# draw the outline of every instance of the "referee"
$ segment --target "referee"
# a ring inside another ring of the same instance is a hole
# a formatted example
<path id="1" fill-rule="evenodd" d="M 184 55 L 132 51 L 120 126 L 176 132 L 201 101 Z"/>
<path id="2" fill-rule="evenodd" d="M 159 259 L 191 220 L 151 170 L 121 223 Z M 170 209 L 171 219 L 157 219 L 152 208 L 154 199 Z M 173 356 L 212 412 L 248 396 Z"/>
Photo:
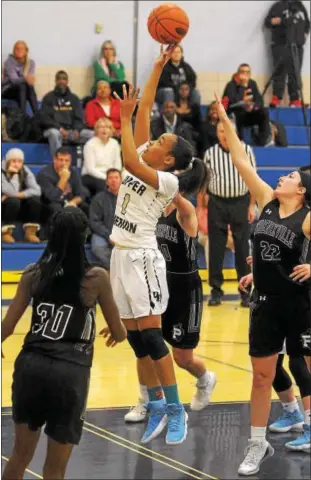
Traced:
<path id="1" fill-rule="evenodd" d="M 207 150 L 204 157 L 205 162 L 211 173 L 211 177 L 208 189 L 209 196 L 208 209 L 209 262 L 209 284 L 211 288 L 211 297 L 208 304 L 213 307 L 221 304 L 221 298 L 224 294 L 221 288 L 224 280 L 222 271 L 228 232 L 228 225 L 230 225 L 234 241 L 235 251 L 235 261 L 238 279 L 249 273 L 249 267 L 246 262 L 249 250 L 249 224 L 255 220 L 255 201 L 251 198 L 248 188 L 232 162 L 222 124 L 219 122 L 217 126 L 217 135 L 219 143 Z M 246 151 L 253 168 L 256 168 L 255 158 L 251 146 L 245 145 Z M 242 307 L 249 307 L 249 293 L 240 291 Z"/>

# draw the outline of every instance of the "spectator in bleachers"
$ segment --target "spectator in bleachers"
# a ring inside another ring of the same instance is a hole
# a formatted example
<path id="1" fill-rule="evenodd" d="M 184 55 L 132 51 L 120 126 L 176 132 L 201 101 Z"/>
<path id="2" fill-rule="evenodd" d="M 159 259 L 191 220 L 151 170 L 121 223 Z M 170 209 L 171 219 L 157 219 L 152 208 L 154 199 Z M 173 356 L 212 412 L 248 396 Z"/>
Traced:
<path id="1" fill-rule="evenodd" d="M 104 42 L 101 48 L 100 54 L 100 58 L 94 61 L 93 65 L 94 69 L 94 85 L 92 91 L 92 96 L 95 96 L 98 81 L 104 81 L 109 83 L 112 91 L 116 91 L 121 98 L 123 98 L 122 84 L 126 84 L 128 87 L 128 82 L 125 81 L 126 76 L 125 73 L 125 69 L 123 63 L 117 60 L 116 46 L 109 40 Z"/>
<path id="2" fill-rule="evenodd" d="M 225 251 L 228 240 L 228 225 L 230 227 L 234 241 L 235 259 L 238 279 L 249 273 L 249 268 L 246 261 L 249 250 L 249 224 L 256 219 L 255 202 L 250 195 L 248 188 L 235 167 L 233 166 L 222 123 L 218 123 L 217 127 L 218 143 L 206 151 L 204 161 L 211 172 L 211 179 L 208 189 L 209 198 L 208 203 L 209 277 L 209 282 L 211 289 L 211 297 L 209 301 L 209 306 L 216 306 L 221 304 L 223 277 L 222 270 Z M 254 153 L 249 145 L 245 145 L 245 149 L 252 167 L 256 168 Z M 240 291 L 242 307 L 249 307 L 249 293 Z"/>
<path id="3" fill-rule="evenodd" d="M 111 254 L 113 246 L 109 239 L 112 230 L 118 193 L 122 182 L 121 171 L 114 168 L 112 168 L 107 171 L 107 189 L 97 194 L 92 200 L 90 208 L 90 227 L 93 233 L 91 243 L 92 252 L 105 269 L 109 270 Z"/>
<path id="4" fill-rule="evenodd" d="M 48 139 L 52 156 L 54 156 L 56 151 L 62 146 L 63 142 L 78 144 L 84 143 L 93 136 L 93 131 L 85 128 L 84 115 L 80 100 L 77 95 L 72 93 L 68 86 L 68 74 L 64 71 L 57 71 L 55 78 L 56 85 L 54 90 L 45 95 L 42 101 L 41 112 L 41 124 L 44 131 L 43 136 Z"/>
<path id="5" fill-rule="evenodd" d="M 298 73 L 300 76 L 302 67 L 304 49 L 304 45 L 310 32 L 310 22 L 307 10 L 302 1 L 277 1 L 271 7 L 265 21 L 265 27 L 271 30 L 272 35 L 271 40 L 271 45 L 274 68 L 278 67 L 274 74 L 272 86 L 273 88 L 273 95 L 270 107 L 277 107 L 280 103 L 284 95 L 286 79 L 287 76 L 288 91 L 290 99 L 290 107 L 301 106 L 301 102 L 296 73 L 292 56 L 291 44 L 296 44 Z"/>
<path id="6" fill-rule="evenodd" d="M 237 73 L 233 75 L 232 79 L 226 86 L 223 95 L 222 102 L 229 115 L 234 114 L 239 136 L 243 139 L 243 128 L 258 125 L 260 146 L 267 146 L 271 139 L 269 120 L 269 113 L 268 109 L 264 107 L 264 103 L 256 82 L 251 77 L 251 69 L 249 64 L 244 63 L 239 66 Z"/>
<path id="7" fill-rule="evenodd" d="M 83 186 L 82 185 L 81 178 L 77 170 L 71 166 L 71 153 L 66 147 L 62 147 L 57 150 L 53 159 L 53 164 L 43 167 L 39 172 L 37 176 L 37 180 L 42 192 L 42 200 L 47 212 L 46 217 L 50 218 L 51 215 L 62 208 L 68 206 L 79 207 L 88 215 L 88 207 L 84 200 Z"/>
<path id="8" fill-rule="evenodd" d="M 87 142 L 84 147 L 84 160 L 82 170 L 82 182 L 89 191 L 92 196 L 105 189 L 106 189 L 106 181 L 107 171 L 113 168 L 121 171 L 122 165 L 120 145 L 116 139 L 112 138 L 113 132 L 113 126 L 111 121 L 107 118 L 102 118 L 96 121 L 94 132 L 95 131 L 94 137 Z"/>
<path id="9" fill-rule="evenodd" d="M 213 101 L 208 107 L 205 120 L 202 125 L 202 132 L 200 136 L 200 156 L 203 158 L 205 152 L 209 148 L 218 143 L 217 126 L 219 119 L 217 111 L 216 101 Z"/>
<path id="10" fill-rule="evenodd" d="M 184 52 L 182 46 L 178 45 L 174 50 L 169 61 L 165 66 L 161 75 L 158 86 L 156 98 L 157 103 L 163 105 L 165 101 L 169 100 L 174 102 L 176 99 L 176 95 L 182 82 L 186 82 L 190 85 L 191 93 L 190 97 L 192 105 L 195 103 L 200 104 L 201 100 L 200 93 L 196 88 L 197 75 L 189 64 L 185 62 L 183 54 Z"/>
<path id="11" fill-rule="evenodd" d="M 24 235 L 25 242 L 39 243 L 40 241 L 36 234 L 40 228 L 41 209 L 42 205 L 40 200 L 41 190 L 33 174 L 29 168 L 24 165 L 24 154 L 22 150 L 17 148 L 11 148 L 7 153 L 2 163 L 2 242 L 7 243 L 14 243 L 13 231 L 15 227 L 16 222 L 19 221 L 23 223 Z"/>
<path id="12" fill-rule="evenodd" d="M 151 121 L 150 127 L 151 131 L 151 138 L 155 139 L 159 138 L 162 134 L 167 133 L 172 133 L 176 135 L 180 136 L 191 143 L 195 150 L 195 144 L 194 133 L 193 129 L 190 124 L 182 121 L 179 116 L 176 112 L 177 107 L 175 103 L 171 101 L 166 101 L 163 106 L 161 116 Z"/>
<path id="13" fill-rule="evenodd" d="M 26 105 L 28 101 L 34 114 L 38 111 L 36 92 L 34 88 L 35 80 L 35 61 L 29 58 L 29 52 L 27 44 L 23 41 L 17 41 L 13 48 L 13 52 L 4 63 L 2 78 L 2 98 L 5 99 L 15 100 L 19 105 L 23 113 L 26 114 Z"/>
<path id="14" fill-rule="evenodd" d="M 121 122 L 120 113 L 120 101 L 116 99 L 111 96 L 111 88 L 109 83 L 105 81 L 99 81 L 97 85 L 96 94 L 96 98 L 88 102 L 86 106 L 85 113 L 86 123 L 89 128 L 93 129 L 97 121 L 101 118 L 106 118 L 110 119 L 113 125 L 114 129 L 114 136 L 120 137 Z"/>
<path id="15" fill-rule="evenodd" d="M 202 130 L 202 119 L 200 105 L 191 102 L 191 92 L 190 85 L 186 82 L 182 82 L 179 87 L 176 97 L 176 103 L 177 107 L 176 111 L 180 118 L 182 122 L 187 122 L 192 126 L 194 133 L 194 137 L 197 144 L 198 145 L 200 134 Z"/>

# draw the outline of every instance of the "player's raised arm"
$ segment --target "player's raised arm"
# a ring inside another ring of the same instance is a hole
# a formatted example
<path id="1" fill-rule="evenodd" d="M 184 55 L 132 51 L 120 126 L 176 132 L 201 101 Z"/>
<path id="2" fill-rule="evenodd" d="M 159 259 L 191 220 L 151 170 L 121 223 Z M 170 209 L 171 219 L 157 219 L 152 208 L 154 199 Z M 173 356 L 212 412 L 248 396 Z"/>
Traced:
<path id="1" fill-rule="evenodd" d="M 184 198 L 179 193 L 175 198 L 173 202 L 177 209 L 177 220 L 184 231 L 188 235 L 193 238 L 197 237 L 198 231 L 198 222 L 196 214 L 195 209 L 191 202 Z"/>
<path id="2" fill-rule="evenodd" d="M 267 183 L 262 180 L 250 164 L 249 159 L 241 142 L 238 137 L 230 119 L 229 119 L 218 95 L 215 95 L 216 99 L 219 118 L 223 125 L 231 156 L 233 162 L 249 189 L 253 198 L 254 196 L 261 210 L 269 201 L 271 201 L 274 197 L 274 193 L 272 188 Z"/>
<path id="3" fill-rule="evenodd" d="M 136 147 L 133 135 L 131 118 L 138 101 L 139 88 L 135 91 L 134 87 L 130 84 L 129 93 L 127 94 L 125 86 L 123 86 L 123 100 L 114 92 L 114 96 L 120 100 L 121 118 L 121 141 L 124 165 L 127 170 L 145 183 L 157 190 L 159 187 L 159 180 L 157 171 L 143 163 L 140 163 L 136 149 Z"/>
<path id="4" fill-rule="evenodd" d="M 169 46 L 165 51 L 162 44 L 160 55 L 155 62 L 153 69 L 146 83 L 139 105 L 136 117 L 134 133 L 134 139 L 137 148 L 149 141 L 150 135 L 150 118 L 152 109 L 155 99 L 157 87 L 164 67 L 169 60 L 173 51 L 176 46 L 176 44 Z"/>

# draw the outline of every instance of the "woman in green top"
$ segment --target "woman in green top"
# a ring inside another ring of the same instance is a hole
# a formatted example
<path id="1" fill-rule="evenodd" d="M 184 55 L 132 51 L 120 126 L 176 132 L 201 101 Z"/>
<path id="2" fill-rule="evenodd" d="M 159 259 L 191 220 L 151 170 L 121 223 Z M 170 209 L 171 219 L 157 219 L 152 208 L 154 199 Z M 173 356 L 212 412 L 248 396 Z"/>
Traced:
<path id="1" fill-rule="evenodd" d="M 110 40 L 106 40 L 102 45 L 99 59 L 95 60 L 93 65 L 94 69 L 94 77 L 95 83 L 92 90 L 92 95 L 94 96 L 96 89 L 97 82 L 104 80 L 110 84 L 112 91 L 116 91 L 119 96 L 123 97 L 122 88 L 122 84 L 128 84 L 125 80 L 125 72 L 124 65 L 116 59 L 116 49 L 114 44 Z"/>

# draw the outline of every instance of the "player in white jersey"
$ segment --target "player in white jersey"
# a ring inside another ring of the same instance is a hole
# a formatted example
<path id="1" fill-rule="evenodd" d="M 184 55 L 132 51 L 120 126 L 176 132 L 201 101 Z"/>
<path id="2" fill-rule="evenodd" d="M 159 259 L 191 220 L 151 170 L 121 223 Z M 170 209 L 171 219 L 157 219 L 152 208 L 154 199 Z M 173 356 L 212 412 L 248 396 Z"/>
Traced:
<path id="1" fill-rule="evenodd" d="M 179 398 L 172 358 L 162 336 L 161 327 L 161 314 L 166 310 L 168 299 L 165 261 L 158 249 L 155 232 L 158 220 L 162 213 L 178 193 L 179 187 L 200 177 L 200 182 L 205 182 L 203 161 L 197 160 L 192 162 L 193 154 L 191 145 L 182 138 L 172 134 L 165 134 L 155 141 L 149 142 L 150 116 L 158 83 L 164 66 L 169 59 L 174 46 L 170 46 L 165 52 L 161 48 L 161 53 L 146 84 L 137 112 L 134 137 L 132 130 L 132 116 L 138 102 L 138 93 L 130 86 L 129 95 L 123 87 L 123 101 L 115 94 L 120 101 L 121 113 L 122 153 L 127 173 L 119 191 L 113 228 L 110 240 L 115 246 L 112 253 L 110 271 L 111 284 L 120 313 L 128 332 L 128 340 L 138 358 L 143 362 L 150 402 L 148 403 L 149 423 L 141 442 L 145 443 L 155 438 L 168 425 L 166 440 L 167 444 L 178 444 L 183 442 L 187 434 L 187 417 Z M 176 170 L 186 171 L 179 176 L 171 173 Z"/>

